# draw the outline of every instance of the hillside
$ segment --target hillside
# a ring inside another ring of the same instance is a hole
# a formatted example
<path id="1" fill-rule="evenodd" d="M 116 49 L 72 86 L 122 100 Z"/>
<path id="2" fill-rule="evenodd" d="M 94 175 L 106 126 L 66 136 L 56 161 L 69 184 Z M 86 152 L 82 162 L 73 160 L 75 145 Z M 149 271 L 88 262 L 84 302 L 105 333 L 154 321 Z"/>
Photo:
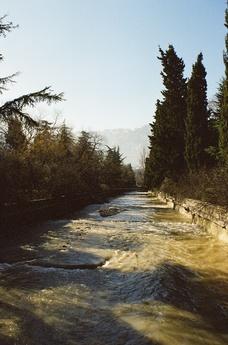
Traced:
<path id="1" fill-rule="evenodd" d="M 96 132 L 102 136 L 105 145 L 111 146 L 119 146 L 121 152 L 125 158 L 124 163 L 131 163 L 134 168 L 138 167 L 140 158 L 140 154 L 142 154 L 143 149 L 148 149 L 149 141 L 148 142 L 149 129 L 149 125 L 142 126 L 144 127 L 133 129 L 109 129 Z"/>

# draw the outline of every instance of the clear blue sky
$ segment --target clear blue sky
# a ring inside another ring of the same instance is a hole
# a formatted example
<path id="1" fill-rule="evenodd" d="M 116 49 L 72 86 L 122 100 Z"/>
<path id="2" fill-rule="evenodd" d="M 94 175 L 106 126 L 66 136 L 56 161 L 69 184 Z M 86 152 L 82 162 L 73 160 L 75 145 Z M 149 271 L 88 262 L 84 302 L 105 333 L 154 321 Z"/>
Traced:
<path id="1" fill-rule="evenodd" d="M 160 95 L 161 88 L 160 63 L 156 58 L 159 44 L 165 50 L 169 43 L 173 44 L 179 56 L 185 60 L 187 77 L 198 53 L 202 51 L 204 55 L 204 61 L 208 74 L 208 96 L 210 97 L 215 93 L 217 84 L 224 72 L 222 57 L 225 33 L 224 20 L 225 0 L 58 0 L 1 0 L 1 14 L 8 14 L 10 20 L 19 24 L 19 28 L 8 35 L 6 39 L 1 39 L 1 51 L 5 57 L 1 70 L 2 75 L 16 71 L 21 71 L 18 81 L 9 92 L 4 94 L 4 100 L 51 84 L 54 90 L 64 92 L 66 101 L 48 110 L 45 106 L 38 106 L 43 117 L 60 111 L 68 124 L 77 129 L 132 128 L 139 127 L 151 121 L 156 100 Z"/>

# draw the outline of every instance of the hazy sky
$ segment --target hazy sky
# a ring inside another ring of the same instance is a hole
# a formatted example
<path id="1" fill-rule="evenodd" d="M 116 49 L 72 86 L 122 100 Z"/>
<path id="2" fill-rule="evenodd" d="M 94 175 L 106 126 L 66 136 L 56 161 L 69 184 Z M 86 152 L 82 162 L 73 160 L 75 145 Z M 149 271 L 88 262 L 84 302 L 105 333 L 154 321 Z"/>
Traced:
<path id="1" fill-rule="evenodd" d="M 225 0 L 38 0 L 1 0 L 1 14 L 9 14 L 9 19 L 20 26 L 5 38 L 1 40 L 1 52 L 6 56 L 0 70 L 3 75 L 17 71 L 21 72 L 17 83 L 1 98 L 5 100 L 13 96 L 39 89 L 50 84 L 55 91 L 64 91 L 66 101 L 48 110 L 43 106 L 39 106 L 39 111 L 43 117 L 60 111 L 67 123 L 77 129 L 132 128 L 139 127 L 151 121 L 156 100 L 160 95 L 161 86 L 160 63 L 156 58 L 159 44 L 165 50 L 169 43 L 173 44 L 179 56 L 184 59 L 186 66 L 186 76 L 188 76 L 198 53 L 202 51 L 204 55 L 204 61 L 208 74 L 208 96 L 210 97 L 215 93 L 218 82 L 224 71 L 222 56 L 225 35 L 224 18 Z"/>

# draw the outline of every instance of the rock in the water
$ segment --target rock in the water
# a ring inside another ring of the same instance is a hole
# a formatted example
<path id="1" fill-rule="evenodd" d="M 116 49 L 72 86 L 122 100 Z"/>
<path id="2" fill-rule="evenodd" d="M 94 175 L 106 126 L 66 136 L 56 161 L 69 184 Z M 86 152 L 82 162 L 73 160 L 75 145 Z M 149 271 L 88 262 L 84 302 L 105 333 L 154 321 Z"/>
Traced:
<path id="1" fill-rule="evenodd" d="M 100 209 L 99 212 L 102 217 L 105 217 L 115 215 L 119 213 L 121 211 L 120 208 L 116 207 L 112 206 L 114 207 L 109 207 Z"/>

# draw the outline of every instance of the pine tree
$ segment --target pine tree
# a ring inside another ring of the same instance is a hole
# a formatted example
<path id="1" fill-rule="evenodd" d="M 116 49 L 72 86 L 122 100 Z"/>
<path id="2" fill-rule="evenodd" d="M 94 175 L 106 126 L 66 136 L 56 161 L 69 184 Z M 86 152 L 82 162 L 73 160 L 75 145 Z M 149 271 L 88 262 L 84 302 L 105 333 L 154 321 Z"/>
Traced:
<path id="1" fill-rule="evenodd" d="M 58 94 L 54 94 L 50 88 L 51 87 L 46 87 L 41 90 L 24 95 L 23 95 L 13 100 L 7 102 L 0 106 L 0 120 L 7 121 L 11 117 L 17 117 L 25 122 L 29 125 L 38 125 L 38 123 L 34 120 L 32 118 L 27 112 L 24 108 L 30 107 L 34 107 L 37 103 L 41 102 L 45 102 L 49 104 L 53 102 L 57 102 L 63 100 L 63 93 Z M 2 16 L 4 17 L 0 17 L 0 36 L 5 37 L 7 33 L 11 32 L 16 26 L 13 25 L 12 22 L 6 22 L 6 16 Z M 15 73 L 11 75 L 4 77 L 0 77 L 0 95 L 6 90 L 7 85 L 14 82 L 14 78 L 16 77 L 18 73 Z M 3 57 L 0 53 L 0 61 L 3 61 Z"/>
<path id="2" fill-rule="evenodd" d="M 74 145 L 74 139 L 73 134 L 70 128 L 66 126 L 65 120 L 61 126 L 60 126 L 57 137 L 58 138 L 59 150 L 61 154 L 63 159 L 66 158 L 70 158 L 72 155 L 72 153 Z"/>
<path id="3" fill-rule="evenodd" d="M 17 118 L 11 117 L 8 121 L 7 123 L 8 127 L 7 131 L 5 133 L 5 142 L 8 148 L 16 151 L 20 151 L 26 148 L 26 147 L 28 143 L 26 136 L 23 130 L 23 125 L 21 121 Z"/>
<path id="4" fill-rule="evenodd" d="M 104 179 L 104 183 L 113 188 L 119 188 L 121 185 L 122 165 L 123 159 L 119 149 L 119 147 L 108 147 L 108 148 L 105 159 L 104 160 Z"/>
<path id="5" fill-rule="evenodd" d="M 186 80 L 183 75 L 185 65 L 182 59 L 178 57 L 172 45 L 170 45 L 165 53 L 161 48 L 159 50 L 161 56 L 157 58 L 162 62 L 163 70 L 161 73 L 163 79 L 164 89 L 162 92 L 163 100 L 157 102 L 155 120 L 151 126 L 150 147 L 150 155 L 147 161 L 147 176 L 149 170 L 151 175 L 151 186 L 159 185 L 165 177 L 169 177 L 173 179 L 183 171 L 185 167 L 184 152 L 184 123 L 186 116 Z"/>
<path id="6" fill-rule="evenodd" d="M 224 87 L 223 102 L 220 115 L 219 124 L 219 144 L 220 152 L 222 160 L 223 163 L 228 164 L 228 33 L 226 34 L 225 43 L 224 61 L 225 67 L 225 74 Z M 228 8 L 227 6 L 225 13 L 225 26 L 228 30 Z"/>
<path id="7" fill-rule="evenodd" d="M 125 188 L 129 188 L 137 186 L 136 185 L 135 175 L 132 167 L 131 164 L 126 164 L 128 165 L 122 165 L 121 170 L 121 187 Z"/>
<path id="8" fill-rule="evenodd" d="M 189 171 L 199 170 L 200 167 L 205 166 L 207 157 L 205 151 L 208 146 L 208 116 L 209 114 L 207 108 L 207 92 L 206 71 L 204 66 L 202 62 L 203 60 L 203 56 L 201 52 L 197 58 L 197 60 L 193 66 L 192 70 L 192 74 L 188 82 L 187 93 L 187 115 L 185 123 L 186 125 L 185 156 Z"/>

